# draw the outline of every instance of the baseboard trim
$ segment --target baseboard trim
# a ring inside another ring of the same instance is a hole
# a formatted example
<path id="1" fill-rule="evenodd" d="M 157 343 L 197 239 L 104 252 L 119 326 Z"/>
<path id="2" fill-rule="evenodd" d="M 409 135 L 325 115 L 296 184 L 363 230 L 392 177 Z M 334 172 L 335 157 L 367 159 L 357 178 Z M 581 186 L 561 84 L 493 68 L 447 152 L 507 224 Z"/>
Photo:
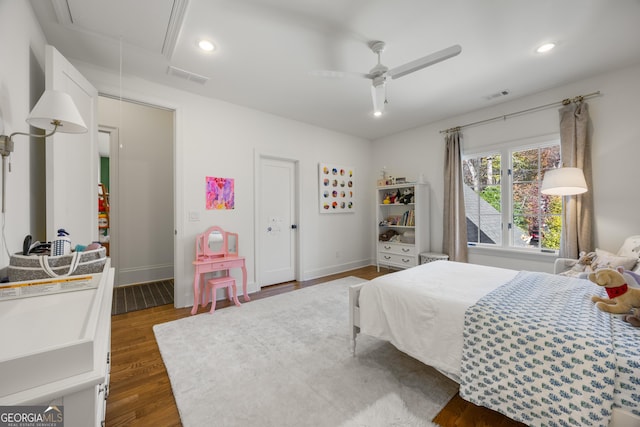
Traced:
<path id="1" fill-rule="evenodd" d="M 124 286 L 128 285 L 162 280 L 174 277 L 174 268 L 173 264 L 165 264 L 161 265 L 154 265 L 125 269 L 118 269 L 116 277 L 115 286 Z"/>
<path id="2" fill-rule="evenodd" d="M 355 261 L 347 263 L 339 264 L 315 270 L 305 271 L 302 278 L 303 281 L 315 279 L 356 269 L 371 265 L 372 265 L 372 261 L 369 258 L 364 260 Z"/>

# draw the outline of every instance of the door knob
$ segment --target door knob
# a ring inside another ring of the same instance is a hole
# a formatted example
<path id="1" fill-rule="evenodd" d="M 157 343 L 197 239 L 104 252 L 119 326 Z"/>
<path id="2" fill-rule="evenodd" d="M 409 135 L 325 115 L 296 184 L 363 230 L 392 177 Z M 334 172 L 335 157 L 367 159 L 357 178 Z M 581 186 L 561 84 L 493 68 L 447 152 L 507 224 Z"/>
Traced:
<path id="1" fill-rule="evenodd" d="M 291 227 L 291 229 L 297 229 L 297 225 L 296 224 L 292 224 Z"/>

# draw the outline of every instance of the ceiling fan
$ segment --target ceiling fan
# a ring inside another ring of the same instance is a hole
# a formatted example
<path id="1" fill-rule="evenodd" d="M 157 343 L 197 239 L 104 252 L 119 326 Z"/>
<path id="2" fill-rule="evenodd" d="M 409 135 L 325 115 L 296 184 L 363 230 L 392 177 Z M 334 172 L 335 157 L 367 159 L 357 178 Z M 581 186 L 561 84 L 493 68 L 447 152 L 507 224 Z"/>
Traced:
<path id="1" fill-rule="evenodd" d="M 394 68 L 390 69 L 381 63 L 381 54 L 384 50 L 385 46 L 385 42 L 381 41 L 370 41 L 368 44 L 369 48 L 378 56 L 378 62 L 368 73 L 361 76 L 372 80 L 372 87 L 371 91 L 375 116 L 380 116 L 384 112 L 386 100 L 386 83 L 388 79 L 396 79 L 453 57 L 461 53 L 462 49 L 460 45 L 455 45 L 420 58 Z"/>

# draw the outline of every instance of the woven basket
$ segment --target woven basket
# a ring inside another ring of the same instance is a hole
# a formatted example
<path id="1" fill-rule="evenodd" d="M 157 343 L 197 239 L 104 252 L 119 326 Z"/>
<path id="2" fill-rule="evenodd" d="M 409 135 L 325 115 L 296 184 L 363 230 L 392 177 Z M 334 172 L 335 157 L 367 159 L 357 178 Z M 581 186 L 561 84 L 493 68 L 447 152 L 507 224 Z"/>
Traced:
<path id="1" fill-rule="evenodd" d="M 79 275 L 100 273 L 103 271 L 106 261 L 106 248 L 102 247 L 97 249 L 58 256 L 34 255 L 27 255 L 15 254 L 10 256 L 10 263 L 8 267 L 8 277 L 10 282 L 38 280 L 54 277 L 62 277 L 72 275 Z"/>

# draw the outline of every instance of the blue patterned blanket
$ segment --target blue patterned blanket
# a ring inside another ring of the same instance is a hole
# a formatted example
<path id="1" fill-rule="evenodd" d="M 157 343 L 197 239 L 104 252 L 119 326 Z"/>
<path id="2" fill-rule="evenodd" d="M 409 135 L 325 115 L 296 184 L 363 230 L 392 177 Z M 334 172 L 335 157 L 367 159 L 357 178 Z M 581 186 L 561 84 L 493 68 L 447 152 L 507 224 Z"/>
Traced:
<path id="1" fill-rule="evenodd" d="M 515 420 L 534 426 L 608 426 L 613 407 L 618 406 L 640 416 L 640 329 L 635 329 L 621 320 L 598 310 L 590 300 L 592 294 L 604 295 L 604 290 L 586 280 L 542 273 L 520 272 L 514 279 L 487 295 L 466 311 L 460 393 L 467 401 L 499 411 Z"/>

